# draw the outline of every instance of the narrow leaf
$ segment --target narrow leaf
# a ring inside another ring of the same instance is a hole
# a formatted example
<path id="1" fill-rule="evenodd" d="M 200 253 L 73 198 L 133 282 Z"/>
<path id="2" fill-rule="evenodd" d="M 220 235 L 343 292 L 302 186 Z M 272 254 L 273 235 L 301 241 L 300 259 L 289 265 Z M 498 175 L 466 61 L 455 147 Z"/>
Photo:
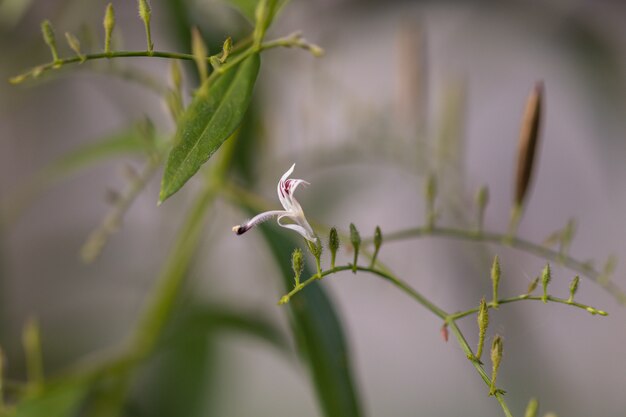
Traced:
<path id="1" fill-rule="evenodd" d="M 222 75 L 210 84 L 206 81 L 201 87 L 186 111 L 181 117 L 175 140 L 176 144 L 170 153 L 161 185 L 160 200 L 162 202 L 179 190 L 199 169 L 240 125 L 248 107 L 260 65 L 260 59 L 258 54 L 254 54 L 245 60 L 235 68 Z"/>
<path id="2" fill-rule="evenodd" d="M 339 318 L 332 301 L 319 283 L 315 283 L 300 293 L 288 304 L 291 314 L 291 327 L 297 341 L 300 354 L 309 368 L 320 405 L 326 417 L 357 417 L 363 414 L 353 380 L 350 354 Z M 287 290 L 292 288 L 292 273 L 289 263 L 289 254 L 294 250 L 294 245 L 284 233 L 271 226 L 265 224 L 260 226 L 267 243 L 281 269 L 284 286 Z M 303 277 L 311 276 L 315 272 L 308 266 L 304 266 Z"/>
<path id="3" fill-rule="evenodd" d="M 255 23 L 255 13 L 259 0 L 224 0 L 233 6 L 251 23 Z M 274 7 L 269 18 L 270 24 L 276 14 L 289 0 L 277 0 L 277 6 Z"/>

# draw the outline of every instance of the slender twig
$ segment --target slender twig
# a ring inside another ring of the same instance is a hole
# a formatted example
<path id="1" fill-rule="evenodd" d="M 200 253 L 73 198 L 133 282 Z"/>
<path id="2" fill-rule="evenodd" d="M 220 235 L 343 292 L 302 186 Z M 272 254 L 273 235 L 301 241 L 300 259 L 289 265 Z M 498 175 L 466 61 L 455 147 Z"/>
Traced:
<path id="1" fill-rule="evenodd" d="M 84 261 L 88 263 L 93 262 L 100 254 L 110 235 L 117 231 L 124 215 L 138 196 L 143 190 L 149 181 L 156 172 L 164 155 L 160 154 L 149 159 L 142 172 L 135 177 L 127 191 L 119 197 L 111 211 L 107 214 L 98 227 L 92 231 L 81 249 L 81 256 Z"/>
<path id="2" fill-rule="evenodd" d="M 567 299 L 560 298 L 548 295 L 547 300 L 551 302 L 567 305 L 582 309 L 592 314 L 597 314 L 603 316 L 608 316 L 607 312 L 595 308 L 584 304 L 572 301 L 571 302 Z M 501 299 L 497 301 L 497 305 L 512 303 L 526 300 L 543 301 L 543 296 L 530 296 L 527 294 L 519 296 Z M 454 321 L 479 312 L 479 308 L 473 308 L 468 310 L 452 314 L 447 318 Z M 487 303 L 487 308 L 495 308 L 496 303 L 492 302 Z"/>
<path id="3" fill-rule="evenodd" d="M 11 78 L 11 82 L 18 83 L 30 76 L 36 77 L 40 75 L 45 71 L 62 68 L 65 65 L 70 64 L 103 59 L 110 59 L 134 57 L 161 58 L 167 59 L 188 60 L 193 61 L 195 58 L 193 54 L 161 51 L 118 51 L 95 53 L 76 56 L 60 59 L 34 67 L 21 74 Z M 306 49 L 310 49 L 310 45 L 303 41 L 300 37 L 293 35 L 263 43 L 259 48 L 250 47 L 232 58 L 224 65 L 218 68 L 213 72 L 212 77 L 214 78 L 224 73 L 251 55 L 261 51 L 278 47 L 300 47 Z M 220 53 L 206 57 L 207 62 L 210 62 L 212 57 L 218 57 L 222 54 Z"/>
<path id="4" fill-rule="evenodd" d="M 490 232 L 479 232 L 472 230 L 436 226 L 432 228 L 426 227 L 419 227 L 385 234 L 385 242 L 424 237 L 444 237 L 476 242 L 491 243 L 514 248 L 540 257 L 559 264 L 588 278 L 604 288 L 622 304 L 626 304 L 626 293 L 613 282 L 600 280 L 602 274 L 589 265 L 560 252 L 523 239 L 505 234 Z M 373 238 L 364 239 L 364 243 L 373 243 Z"/>
<path id="5" fill-rule="evenodd" d="M 402 280 L 390 273 L 369 267 L 357 266 L 357 271 L 369 272 L 382 278 L 390 282 L 426 308 L 434 314 L 443 319 L 449 316 L 448 314 Z M 352 270 L 353 265 L 341 266 L 322 271 L 321 274 L 315 274 L 295 287 L 281 299 L 283 303 L 317 280 L 321 278 L 338 272 Z"/>
<path id="6" fill-rule="evenodd" d="M 459 344 L 468 358 L 475 358 L 474 354 L 460 329 L 458 327 L 455 321 L 457 318 L 455 314 L 448 314 L 402 280 L 389 272 L 373 268 L 357 266 L 358 271 L 368 272 L 387 280 L 414 299 L 428 310 L 445 321 L 452 330 L 456 337 Z M 279 303 L 286 303 L 295 295 L 312 283 L 323 277 L 342 271 L 352 271 L 353 265 L 347 265 L 329 269 L 322 272 L 321 275 L 315 274 L 295 287 L 292 291 L 282 297 Z M 470 361 L 481 377 L 487 386 L 491 386 L 491 379 L 479 361 L 475 360 Z M 494 395 L 499 403 L 506 417 L 513 417 L 503 397 L 503 391 L 497 389 Z"/>

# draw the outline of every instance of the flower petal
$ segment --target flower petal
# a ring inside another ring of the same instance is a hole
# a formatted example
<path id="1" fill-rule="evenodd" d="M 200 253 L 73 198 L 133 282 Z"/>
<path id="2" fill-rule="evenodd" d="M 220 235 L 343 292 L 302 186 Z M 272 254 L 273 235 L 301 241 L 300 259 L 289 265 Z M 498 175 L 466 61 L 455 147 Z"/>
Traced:
<path id="1" fill-rule="evenodd" d="M 278 217 L 277 222 L 280 226 L 293 230 L 297 232 L 306 239 L 310 241 L 315 243 L 317 239 L 311 227 L 302 213 L 299 215 L 294 215 L 290 213 L 288 214 L 283 214 Z M 281 223 L 281 220 L 286 217 L 290 219 L 295 222 L 295 224 L 289 223 Z"/>
<path id="2" fill-rule="evenodd" d="M 286 211 L 280 210 L 274 210 L 261 213 L 244 223 L 240 225 L 235 226 L 231 229 L 238 235 L 241 235 L 255 226 L 268 220 L 273 217 L 280 216 L 290 215 L 290 213 Z"/>

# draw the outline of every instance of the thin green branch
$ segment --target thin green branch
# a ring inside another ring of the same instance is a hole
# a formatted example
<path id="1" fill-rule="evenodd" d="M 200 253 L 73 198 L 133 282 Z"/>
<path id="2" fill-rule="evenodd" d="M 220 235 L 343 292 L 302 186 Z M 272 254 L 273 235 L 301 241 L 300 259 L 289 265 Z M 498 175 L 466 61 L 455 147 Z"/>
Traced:
<path id="1" fill-rule="evenodd" d="M 475 357 L 466 339 L 454 320 L 447 321 L 450 328 L 456 337 L 459 344 L 468 358 L 473 358 Z M 491 379 L 478 360 L 470 360 L 470 361 L 481 377 L 487 386 L 491 387 Z M 499 403 L 506 417 L 513 417 L 504 399 L 504 391 L 500 390 L 495 390 L 494 396 Z"/>
<path id="2" fill-rule="evenodd" d="M 149 158 L 142 172 L 132 179 L 129 187 L 115 202 L 113 207 L 105 217 L 97 228 L 91 232 L 81 249 L 81 256 L 84 262 L 91 263 L 99 256 L 109 237 L 119 229 L 123 217 L 137 197 L 144 189 L 159 167 L 164 156 L 163 152 Z"/>
<path id="3" fill-rule="evenodd" d="M 601 280 L 602 274 L 586 263 L 577 260 L 560 252 L 511 235 L 489 232 L 479 232 L 472 230 L 436 226 L 432 228 L 426 227 L 421 227 L 403 230 L 398 232 L 385 234 L 385 242 L 414 238 L 427 237 L 444 237 L 476 242 L 491 243 L 503 246 L 515 248 L 559 264 L 588 278 L 604 288 L 622 304 L 626 305 L 626 293 L 613 282 Z M 364 239 L 364 243 L 373 243 L 373 238 Z"/>
<path id="4" fill-rule="evenodd" d="M 65 65 L 70 64 L 103 59 L 109 59 L 135 57 L 140 57 L 172 59 L 194 61 L 194 54 L 160 51 L 144 51 L 116 51 L 88 54 L 60 59 L 34 67 L 25 72 L 10 79 L 11 83 L 17 84 L 29 77 L 36 78 L 46 71 L 54 69 L 58 69 Z M 265 50 L 280 47 L 299 47 L 310 51 L 315 54 L 319 48 L 314 45 L 307 43 L 297 34 L 293 34 L 286 37 L 266 42 L 258 48 L 250 47 L 232 58 L 224 65 L 215 70 L 211 76 L 214 78 L 225 72 L 239 63 L 252 54 Z M 206 60 L 209 64 L 212 58 L 219 58 L 222 52 L 206 57 Z M 236 45 L 231 53 L 235 51 L 238 45 Z M 245 39 L 246 43 L 250 41 Z"/>
<path id="5" fill-rule="evenodd" d="M 408 295 L 431 312 L 446 322 L 452 330 L 456 337 L 459 344 L 469 359 L 475 357 L 470 347 L 463 334 L 455 322 L 455 315 L 448 314 L 402 280 L 391 273 L 368 267 L 357 266 L 357 270 L 374 274 L 390 282 Z M 326 276 L 343 271 L 352 271 L 353 265 L 347 265 L 329 269 L 324 271 L 320 274 L 315 274 L 295 287 L 278 302 L 281 304 L 287 303 L 295 295 L 312 283 Z M 470 359 L 470 361 L 477 371 L 487 386 L 491 386 L 491 379 L 479 361 Z M 506 417 L 513 417 L 504 399 L 502 390 L 496 390 L 494 396 L 499 403 Z"/>
<path id="6" fill-rule="evenodd" d="M 443 319 L 449 316 L 448 314 L 402 280 L 388 272 L 368 267 L 358 266 L 356 268 L 357 271 L 368 272 L 378 276 L 390 282 L 408 295 L 434 314 Z M 292 297 L 317 280 L 332 274 L 343 271 L 352 271 L 353 265 L 341 266 L 322 271 L 321 274 L 315 274 L 295 287 L 288 293 L 282 297 L 279 303 L 284 304 L 288 302 Z"/>
<path id="7" fill-rule="evenodd" d="M 595 315 L 608 316 L 607 312 L 584 304 L 552 296 L 547 296 L 547 301 L 576 307 Z M 527 300 L 543 301 L 543 296 L 530 296 L 526 294 L 519 296 L 501 299 L 498 300 L 497 303 L 491 302 L 487 303 L 487 307 L 491 309 L 495 308 L 496 305 L 512 303 Z M 447 318 L 454 321 L 479 312 L 479 308 L 473 308 L 468 310 L 452 314 Z"/>

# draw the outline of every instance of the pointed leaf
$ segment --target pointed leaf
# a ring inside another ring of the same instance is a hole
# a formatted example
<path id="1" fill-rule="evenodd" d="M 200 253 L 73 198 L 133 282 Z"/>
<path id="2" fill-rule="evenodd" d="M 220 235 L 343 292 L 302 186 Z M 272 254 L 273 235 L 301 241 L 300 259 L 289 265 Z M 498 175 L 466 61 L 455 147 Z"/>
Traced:
<path id="1" fill-rule="evenodd" d="M 309 367 L 320 405 L 326 417 L 357 417 L 362 415 L 357 389 L 353 381 L 350 353 L 345 338 L 342 326 L 332 301 L 319 283 L 314 283 L 301 292 L 287 304 L 291 311 L 291 326 L 298 343 L 299 352 Z M 294 284 L 288 256 L 295 246 L 286 234 L 271 225 L 263 224 L 260 228 L 282 272 L 285 289 L 290 290 Z M 302 276 L 311 276 L 314 272 L 307 264 Z"/>
<path id="2" fill-rule="evenodd" d="M 160 199 L 161 203 L 180 189 L 199 169 L 240 125 L 248 107 L 260 65 L 260 59 L 258 54 L 253 54 L 236 67 L 225 73 L 215 80 L 210 79 L 202 85 L 190 105 L 181 118 L 175 138 L 176 144 L 170 153 L 165 170 L 161 186 Z"/>

